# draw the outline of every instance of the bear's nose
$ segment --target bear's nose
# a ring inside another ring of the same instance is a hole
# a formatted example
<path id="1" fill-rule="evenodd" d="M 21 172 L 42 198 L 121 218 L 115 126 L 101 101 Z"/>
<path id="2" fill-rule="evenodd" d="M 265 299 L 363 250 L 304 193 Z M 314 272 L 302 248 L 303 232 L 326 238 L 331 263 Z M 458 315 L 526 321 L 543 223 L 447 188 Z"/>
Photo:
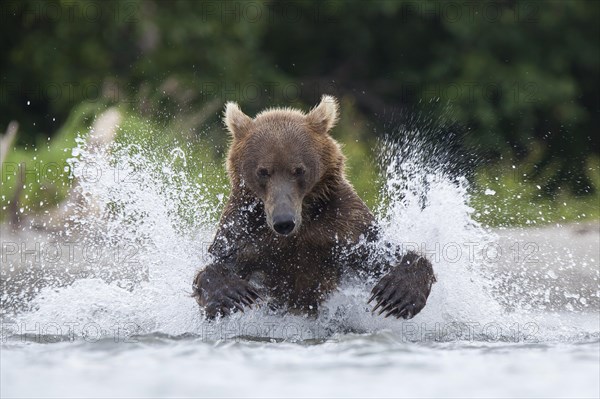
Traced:
<path id="1" fill-rule="evenodd" d="M 292 215 L 283 215 L 281 216 L 275 216 L 273 219 L 273 227 L 276 232 L 283 235 L 287 235 L 292 232 L 295 226 L 295 223 Z"/>

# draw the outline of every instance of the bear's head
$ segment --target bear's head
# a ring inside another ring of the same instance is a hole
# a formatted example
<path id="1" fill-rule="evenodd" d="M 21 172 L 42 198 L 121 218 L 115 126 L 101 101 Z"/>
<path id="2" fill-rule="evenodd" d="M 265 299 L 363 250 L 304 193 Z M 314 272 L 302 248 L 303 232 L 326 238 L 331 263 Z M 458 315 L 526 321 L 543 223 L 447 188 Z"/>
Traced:
<path id="1" fill-rule="evenodd" d="M 339 144 L 328 134 L 338 120 L 338 105 L 334 97 L 324 95 L 317 106 L 307 113 L 289 108 L 269 109 L 260 113 L 253 119 L 243 113 L 235 102 L 226 103 L 224 122 L 232 137 L 232 141 L 228 154 L 227 167 L 233 190 L 240 189 L 246 190 L 263 202 L 267 224 L 275 232 L 281 235 L 292 235 L 299 231 L 302 223 L 303 209 L 307 206 L 321 201 L 326 201 L 332 187 L 341 180 L 345 180 L 344 173 L 344 159 Z"/>

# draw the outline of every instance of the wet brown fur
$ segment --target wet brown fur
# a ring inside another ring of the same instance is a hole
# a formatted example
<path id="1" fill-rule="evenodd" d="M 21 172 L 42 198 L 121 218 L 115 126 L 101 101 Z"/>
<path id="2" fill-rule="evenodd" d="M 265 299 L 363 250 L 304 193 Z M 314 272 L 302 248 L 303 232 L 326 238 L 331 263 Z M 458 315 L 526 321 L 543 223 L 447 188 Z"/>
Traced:
<path id="1" fill-rule="evenodd" d="M 231 184 L 231 195 L 225 208 L 213 243 L 209 250 L 215 260 L 196 276 L 194 287 L 199 304 L 212 312 L 228 313 L 222 303 L 228 304 L 229 299 L 219 300 L 221 292 L 228 292 L 227 298 L 233 297 L 250 286 L 273 304 L 303 313 L 314 313 L 326 297 L 337 288 L 343 274 L 348 271 L 361 271 L 391 270 L 393 265 L 369 264 L 368 251 L 356 251 L 355 257 L 345 253 L 359 242 L 361 236 L 370 241 L 376 240 L 374 217 L 345 177 L 345 158 L 338 143 L 328 133 L 337 120 L 337 102 L 326 107 L 322 104 L 307 114 L 291 109 L 273 109 L 262 112 L 252 119 L 244 115 L 235 104 L 227 107 L 226 123 L 233 137 L 227 159 L 227 168 Z M 301 206 L 301 225 L 289 236 L 278 235 L 267 222 L 267 215 L 273 209 L 269 194 L 273 188 L 256 176 L 256 171 L 262 164 L 288 177 L 276 181 L 287 182 L 296 178 L 286 173 L 297 165 L 306 166 L 307 173 L 297 181 L 292 181 L 294 202 Z M 329 97 L 322 100 L 336 101 Z"/>

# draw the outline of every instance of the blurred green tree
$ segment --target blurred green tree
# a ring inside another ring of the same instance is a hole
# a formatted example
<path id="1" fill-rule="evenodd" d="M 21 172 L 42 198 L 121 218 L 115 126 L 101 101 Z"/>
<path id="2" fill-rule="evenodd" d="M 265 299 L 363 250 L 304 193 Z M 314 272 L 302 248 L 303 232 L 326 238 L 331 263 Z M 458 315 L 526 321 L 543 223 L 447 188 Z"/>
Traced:
<path id="1" fill-rule="evenodd" d="M 287 5 L 298 9 L 293 12 L 280 5 L 272 7 L 282 15 L 268 26 L 262 49 L 287 75 L 311 85 L 325 87 L 333 81 L 340 94 L 356 97 L 357 104 L 368 114 L 380 115 L 420 103 L 439 101 L 441 113 L 449 106 L 454 120 L 469 128 L 470 134 L 465 137 L 465 144 L 487 159 L 510 153 L 523 160 L 533 150 L 540 153 L 530 172 L 536 175 L 547 173 L 545 190 L 552 195 L 562 185 L 579 194 L 590 192 L 591 187 L 585 166 L 589 153 L 600 153 L 600 94 L 600 1 L 502 1 L 458 2 L 401 0 L 367 2 L 355 0 L 326 2 L 294 2 Z M 286 23 L 285 14 L 299 16 L 295 24 Z M 447 134 L 442 128 L 430 134 Z"/>

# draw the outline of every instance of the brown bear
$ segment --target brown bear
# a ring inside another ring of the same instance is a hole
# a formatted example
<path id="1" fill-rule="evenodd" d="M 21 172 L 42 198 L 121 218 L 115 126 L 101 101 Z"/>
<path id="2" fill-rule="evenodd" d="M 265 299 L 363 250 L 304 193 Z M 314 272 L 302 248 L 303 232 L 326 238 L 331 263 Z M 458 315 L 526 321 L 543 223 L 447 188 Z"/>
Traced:
<path id="1" fill-rule="evenodd" d="M 389 316 L 411 318 L 424 307 L 435 279 L 431 263 L 426 258 L 410 252 L 403 256 L 394 248 L 391 257 L 377 249 L 378 231 L 374 217 L 345 176 L 345 158 L 338 143 L 328 134 L 338 120 L 338 103 L 332 96 L 323 96 L 319 105 L 306 114 L 298 110 L 287 108 L 269 109 L 260 113 L 253 119 L 243 113 L 235 102 L 226 103 L 224 122 L 232 138 L 227 160 L 227 168 L 231 184 L 231 193 L 222 215 L 217 233 L 209 250 L 213 261 L 197 274 L 193 283 L 194 296 L 208 318 L 224 316 L 260 301 L 268 302 L 269 306 L 296 313 L 315 315 L 320 305 L 337 287 L 343 277 L 348 275 L 381 278 L 372 290 L 369 302 L 376 300 L 374 309 Z"/>

